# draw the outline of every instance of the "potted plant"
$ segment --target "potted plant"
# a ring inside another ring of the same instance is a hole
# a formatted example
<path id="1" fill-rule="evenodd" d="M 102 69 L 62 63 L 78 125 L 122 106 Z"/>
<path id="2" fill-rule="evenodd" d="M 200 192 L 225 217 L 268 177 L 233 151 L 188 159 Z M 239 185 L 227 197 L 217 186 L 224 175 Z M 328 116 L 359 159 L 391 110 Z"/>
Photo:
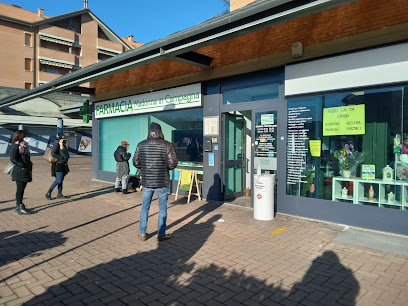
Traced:
<path id="1" fill-rule="evenodd" d="M 354 149 L 354 145 L 351 143 L 346 143 L 342 149 L 338 151 L 335 152 L 335 156 L 339 161 L 340 166 L 341 170 L 341 175 L 346 178 L 350 178 L 352 175 L 355 176 L 358 165 L 362 162 L 364 158 L 362 152 L 358 152 L 358 151 Z"/>

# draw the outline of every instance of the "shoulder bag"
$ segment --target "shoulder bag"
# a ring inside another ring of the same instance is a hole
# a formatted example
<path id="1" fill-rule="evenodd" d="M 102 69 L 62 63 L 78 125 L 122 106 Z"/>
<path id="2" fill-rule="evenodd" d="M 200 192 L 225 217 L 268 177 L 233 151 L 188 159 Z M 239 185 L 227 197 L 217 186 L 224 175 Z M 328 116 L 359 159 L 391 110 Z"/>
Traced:
<path id="1" fill-rule="evenodd" d="M 5 173 L 11 175 L 14 169 L 14 164 L 10 162 L 6 165 L 6 166 L 4 170 Z"/>
<path id="2" fill-rule="evenodd" d="M 52 156 L 51 151 L 52 153 L 52 148 L 48 147 L 47 147 L 44 154 L 43 153 L 43 158 L 49 162 L 53 164 L 57 162 L 58 160 L 58 159 Z"/>

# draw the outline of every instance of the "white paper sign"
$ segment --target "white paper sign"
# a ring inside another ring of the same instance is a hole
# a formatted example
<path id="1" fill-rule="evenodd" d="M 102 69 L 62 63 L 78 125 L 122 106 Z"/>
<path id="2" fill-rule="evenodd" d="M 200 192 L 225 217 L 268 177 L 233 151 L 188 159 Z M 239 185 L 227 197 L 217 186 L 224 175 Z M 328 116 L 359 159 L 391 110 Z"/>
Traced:
<path id="1" fill-rule="evenodd" d="M 219 135 L 219 117 L 217 116 L 213 116 L 209 117 L 204 117 L 204 135 Z"/>
<path id="2" fill-rule="evenodd" d="M 266 192 L 267 190 L 267 182 L 265 181 L 256 181 L 255 179 L 254 187 L 256 191 L 261 191 Z"/>

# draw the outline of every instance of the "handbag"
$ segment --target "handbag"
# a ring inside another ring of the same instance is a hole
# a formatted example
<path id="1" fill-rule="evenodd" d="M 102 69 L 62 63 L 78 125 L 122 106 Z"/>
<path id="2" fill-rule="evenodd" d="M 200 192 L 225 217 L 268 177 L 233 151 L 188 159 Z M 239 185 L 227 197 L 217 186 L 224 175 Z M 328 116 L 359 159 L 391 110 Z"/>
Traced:
<path id="1" fill-rule="evenodd" d="M 10 174 L 11 175 L 14 169 L 14 164 L 10 162 L 9 162 L 6 166 L 4 170 L 4 171 L 6 174 Z"/>
<path id="2" fill-rule="evenodd" d="M 58 159 L 52 156 L 51 151 L 52 153 L 52 149 L 53 148 L 47 147 L 43 155 L 43 158 L 49 162 L 53 164 L 57 162 L 58 160 Z"/>

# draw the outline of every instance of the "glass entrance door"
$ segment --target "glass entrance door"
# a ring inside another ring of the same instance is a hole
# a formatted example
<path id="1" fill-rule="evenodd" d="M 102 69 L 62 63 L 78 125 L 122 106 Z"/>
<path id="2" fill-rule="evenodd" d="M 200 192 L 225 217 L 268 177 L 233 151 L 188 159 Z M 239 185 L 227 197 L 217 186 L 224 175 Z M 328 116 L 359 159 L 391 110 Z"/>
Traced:
<path id="1" fill-rule="evenodd" d="M 243 189 L 245 185 L 245 176 L 246 160 L 245 147 L 246 149 L 245 140 L 245 120 L 243 115 L 238 115 L 234 113 L 223 113 L 224 157 L 223 174 L 224 192 L 224 199 L 229 199 L 239 197 L 243 195 Z"/>

